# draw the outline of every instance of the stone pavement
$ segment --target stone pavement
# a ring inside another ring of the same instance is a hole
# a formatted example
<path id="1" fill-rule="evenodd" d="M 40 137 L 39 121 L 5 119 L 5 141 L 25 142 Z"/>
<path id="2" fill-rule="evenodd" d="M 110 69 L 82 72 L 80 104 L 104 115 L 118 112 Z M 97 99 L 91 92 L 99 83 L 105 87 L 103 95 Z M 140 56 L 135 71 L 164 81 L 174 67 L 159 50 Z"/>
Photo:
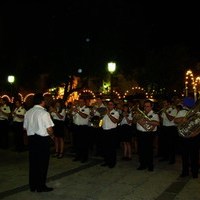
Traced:
<path id="1" fill-rule="evenodd" d="M 48 174 L 48 186 L 54 187 L 54 191 L 46 193 L 33 193 L 29 191 L 28 182 L 28 152 L 17 153 L 9 150 L 0 150 L 0 199 L 11 200 L 21 200 L 25 199 L 32 200 L 112 200 L 200 200 L 200 176 L 198 179 L 188 178 L 179 178 L 181 166 L 180 159 L 178 157 L 175 165 L 170 165 L 164 162 L 158 162 L 157 157 L 155 160 L 155 169 L 152 173 L 146 170 L 142 171 L 135 170 L 138 166 L 137 157 L 135 153 L 132 161 L 121 161 L 121 154 L 119 150 L 118 157 L 118 162 L 115 168 L 112 169 L 100 166 L 102 159 L 99 157 L 90 157 L 89 162 L 83 164 L 79 162 L 72 162 L 72 154 L 66 152 L 64 157 L 61 159 L 51 158 Z"/>

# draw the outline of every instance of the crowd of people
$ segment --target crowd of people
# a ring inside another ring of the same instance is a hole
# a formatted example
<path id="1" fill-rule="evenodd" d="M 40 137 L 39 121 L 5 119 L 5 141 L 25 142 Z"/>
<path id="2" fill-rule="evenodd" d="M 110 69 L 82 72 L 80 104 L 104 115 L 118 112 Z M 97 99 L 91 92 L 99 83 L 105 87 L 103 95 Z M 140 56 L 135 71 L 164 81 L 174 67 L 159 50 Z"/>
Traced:
<path id="1" fill-rule="evenodd" d="M 53 140 L 53 157 L 62 159 L 65 152 L 65 146 L 66 130 L 70 137 L 70 142 L 73 149 L 74 155 L 73 161 L 84 163 L 88 161 L 91 154 L 102 157 L 103 162 L 100 166 L 105 167 L 114 168 L 118 162 L 117 157 L 117 150 L 121 149 L 121 159 L 125 161 L 130 161 L 135 152 L 138 157 L 138 165 L 137 170 L 143 170 L 154 171 L 154 160 L 155 156 L 159 157 L 159 162 L 167 162 L 171 165 L 176 164 L 176 154 L 181 154 L 182 167 L 180 177 L 185 177 L 191 174 L 193 178 L 198 178 L 199 164 L 200 135 L 196 134 L 192 137 L 183 137 L 179 135 L 178 128 L 179 124 L 187 122 L 187 114 L 195 105 L 195 101 L 189 98 L 181 100 L 165 98 L 155 105 L 155 102 L 148 99 L 125 102 L 116 100 L 103 101 L 99 96 L 91 102 L 81 97 L 73 102 L 65 104 L 62 99 L 57 99 L 48 106 L 45 102 L 45 98 L 40 94 L 35 94 L 32 108 L 27 109 L 20 100 L 16 99 L 12 107 L 8 103 L 6 98 L 1 98 L 0 107 L 0 128 L 1 132 L 0 137 L 0 148 L 7 149 L 9 144 L 8 137 L 9 128 L 11 127 L 14 134 L 14 140 L 15 150 L 20 152 L 25 150 L 29 150 L 29 183 L 31 191 L 44 192 L 52 191 L 53 189 L 46 186 L 46 181 L 50 152 L 50 147 Z M 40 167 L 36 164 L 41 163 Z"/>

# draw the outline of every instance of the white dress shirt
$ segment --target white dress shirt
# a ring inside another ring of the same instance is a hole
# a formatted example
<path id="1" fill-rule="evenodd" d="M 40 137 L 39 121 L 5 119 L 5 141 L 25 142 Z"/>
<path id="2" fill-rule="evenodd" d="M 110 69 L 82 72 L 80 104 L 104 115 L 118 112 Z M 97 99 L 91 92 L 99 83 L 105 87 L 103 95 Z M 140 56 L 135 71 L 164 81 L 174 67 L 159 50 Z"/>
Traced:
<path id="1" fill-rule="evenodd" d="M 49 136 L 48 131 L 47 133 L 47 128 L 53 127 L 54 125 L 54 124 L 49 113 L 41 106 L 39 105 L 35 105 L 34 107 L 27 111 L 25 115 L 23 127 L 27 130 L 27 135 L 29 136 L 37 134 L 37 135 L 44 136 Z"/>

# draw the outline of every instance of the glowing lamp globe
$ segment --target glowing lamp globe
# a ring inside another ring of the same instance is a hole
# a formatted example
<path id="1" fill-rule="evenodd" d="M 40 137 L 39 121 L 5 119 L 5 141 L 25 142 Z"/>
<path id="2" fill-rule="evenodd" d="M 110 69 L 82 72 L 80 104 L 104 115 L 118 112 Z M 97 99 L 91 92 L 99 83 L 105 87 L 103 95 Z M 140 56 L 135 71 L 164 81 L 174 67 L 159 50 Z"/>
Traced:
<path id="1" fill-rule="evenodd" d="M 12 75 L 9 75 L 8 78 L 8 82 L 12 84 L 13 82 L 14 84 L 15 79 L 16 78 Z"/>
<path id="2" fill-rule="evenodd" d="M 116 63 L 112 62 L 108 63 L 108 70 L 111 74 L 112 73 L 116 70 Z"/>

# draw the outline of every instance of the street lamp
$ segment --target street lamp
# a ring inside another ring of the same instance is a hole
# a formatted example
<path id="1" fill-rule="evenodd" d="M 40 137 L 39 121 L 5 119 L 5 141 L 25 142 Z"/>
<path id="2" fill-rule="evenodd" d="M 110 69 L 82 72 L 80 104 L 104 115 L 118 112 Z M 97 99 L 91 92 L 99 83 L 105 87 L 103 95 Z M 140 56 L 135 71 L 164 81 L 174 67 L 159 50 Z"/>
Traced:
<path id="1" fill-rule="evenodd" d="M 116 68 L 116 63 L 112 62 L 109 62 L 108 65 L 108 70 L 110 73 L 109 79 L 110 85 L 110 94 L 112 94 L 112 74 L 115 72 Z"/>
<path id="2" fill-rule="evenodd" d="M 13 84 L 15 80 L 15 77 L 13 75 L 9 75 L 8 78 L 8 82 L 11 84 Z"/>
<path id="3" fill-rule="evenodd" d="M 112 74 L 116 69 L 116 63 L 112 62 L 109 62 L 108 65 L 108 71 Z"/>
<path id="4" fill-rule="evenodd" d="M 8 81 L 11 85 L 11 98 L 13 102 L 13 84 L 15 81 L 15 76 L 11 75 L 8 76 Z"/>

